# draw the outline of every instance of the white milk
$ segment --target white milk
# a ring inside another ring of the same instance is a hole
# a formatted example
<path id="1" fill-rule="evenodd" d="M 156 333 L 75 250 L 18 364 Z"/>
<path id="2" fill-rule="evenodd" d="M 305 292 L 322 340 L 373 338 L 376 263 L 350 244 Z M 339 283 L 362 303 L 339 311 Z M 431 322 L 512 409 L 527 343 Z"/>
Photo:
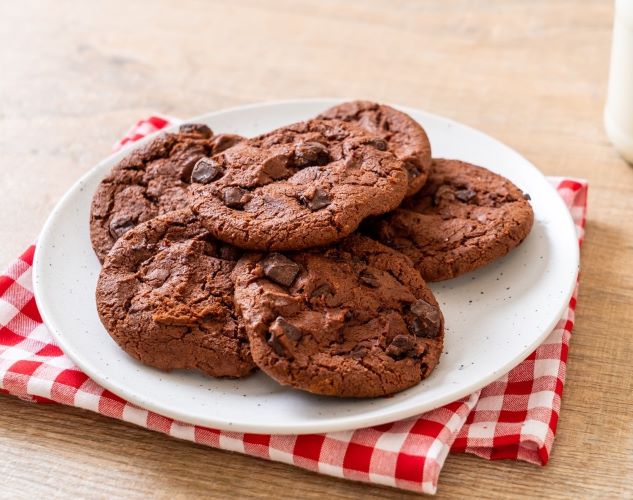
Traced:
<path id="1" fill-rule="evenodd" d="M 607 101 L 604 116 L 606 132 L 616 149 L 628 162 L 633 163 L 633 0 L 615 0 L 615 15 L 610 70 Z"/>

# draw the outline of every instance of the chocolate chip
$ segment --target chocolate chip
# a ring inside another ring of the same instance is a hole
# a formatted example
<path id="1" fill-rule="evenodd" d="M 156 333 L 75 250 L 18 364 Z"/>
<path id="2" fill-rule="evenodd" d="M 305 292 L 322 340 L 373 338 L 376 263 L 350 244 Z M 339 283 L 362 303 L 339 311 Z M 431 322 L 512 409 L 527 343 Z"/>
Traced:
<path id="1" fill-rule="evenodd" d="M 315 211 L 326 207 L 331 203 L 331 199 L 328 193 L 324 189 L 320 188 L 317 188 L 308 192 L 307 192 L 302 195 L 302 200 L 307 206 L 310 210 Z"/>
<path id="2" fill-rule="evenodd" d="M 180 177 L 182 181 L 187 183 L 190 182 L 191 177 L 193 169 L 198 161 L 206 154 L 203 148 L 196 148 L 192 151 L 190 151 L 188 155 L 183 158 L 180 158 L 179 162 L 181 170 Z"/>
<path id="3" fill-rule="evenodd" d="M 386 350 L 387 355 L 397 360 L 401 359 L 409 355 L 414 353 L 416 349 L 416 344 L 414 340 L 411 336 L 402 334 L 395 336 L 389 345 Z"/>
<path id="4" fill-rule="evenodd" d="M 420 299 L 410 305 L 410 312 L 415 316 L 409 326 L 410 330 L 418 337 L 433 338 L 437 337 L 440 333 L 441 319 L 439 308 L 421 299 Z"/>
<path id="5" fill-rule="evenodd" d="M 303 336 L 303 334 L 299 328 L 290 323 L 283 317 L 279 316 L 275 320 L 271 325 L 269 329 L 273 336 L 279 338 L 283 336 L 297 343 Z"/>
<path id="6" fill-rule="evenodd" d="M 359 280 L 364 284 L 372 288 L 377 288 L 380 286 L 380 282 L 377 277 L 370 272 L 364 269 L 359 276 Z"/>
<path id="7" fill-rule="evenodd" d="M 459 200 L 463 202 L 468 202 L 472 200 L 476 196 L 476 192 L 470 189 L 460 189 L 455 191 L 455 197 Z"/>
<path id="8" fill-rule="evenodd" d="M 115 216 L 110 222 L 109 227 L 109 231 L 113 238 L 117 239 L 135 226 L 136 224 L 133 219 L 128 216 Z"/>
<path id="9" fill-rule="evenodd" d="M 211 158 L 205 157 L 198 160 L 193 168 L 191 175 L 191 182 L 194 182 L 202 184 L 207 184 L 216 178 L 221 173 L 221 168 L 218 162 Z"/>
<path id="10" fill-rule="evenodd" d="M 345 313 L 344 318 L 345 321 L 350 321 L 354 318 L 354 314 L 351 310 L 347 310 Z"/>
<path id="11" fill-rule="evenodd" d="M 388 145 L 386 141 L 382 139 L 375 139 L 371 142 L 376 148 L 377 149 L 381 151 L 386 151 L 388 147 Z"/>
<path id="12" fill-rule="evenodd" d="M 301 142 L 295 146 L 294 157 L 294 165 L 301 168 L 311 165 L 326 165 L 330 160 L 330 155 L 327 147 L 320 143 L 311 141 L 309 142 Z"/>
<path id="13" fill-rule="evenodd" d="M 248 200 L 247 191 L 241 188 L 237 187 L 228 187 L 223 190 L 223 201 L 225 206 L 232 208 L 238 209 L 243 207 Z"/>
<path id="14" fill-rule="evenodd" d="M 213 153 L 216 154 L 232 147 L 240 142 L 244 139 L 243 137 L 235 134 L 219 134 L 213 138 Z"/>
<path id="15" fill-rule="evenodd" d="M 531 201 L 531 197 L 528 193 L 524 193 L 523 196 L 524 199 L 529 201 L 530 199 Z"/>
<path id="16" fill-rule="evenodd" d="M 279 284 L 287 287 L 291 286 L 300 270 L 299 265 L 290 259 L 279 253 L 271 253 L 261 262 L 265 276 L 271 280 Z"/>
<path id="17" fill-rule="evenodd" d="M 204 124 L 194 123 L 188 123 L 180 126 L 179 128 L 179 132 L 185 134 L 194 134 L 199 135 L 205 138 L 210 138 L 213 133 L 211 129 L 206 125 Z"/>
<path id="18" fill-rule="evenodd" d="M 332 289 L 328 283 L 324 283 L 317 287 L 310 293 L 310 297 L 314 298 L 315 297 L 319 297 L 327 295 L 331 295 L 333 294 L 333 290 Z"/>
<path id="19" fill-rule="evenodd" d="M 286 352 L 286 350 L 282 342 L 278 337 L 273 334 L 271 334 L 268 339 L 267 342 L 271 347 L 276 354 L 280 356 L 285 356 Z"/>
<path id="20" fill-rule="evenodd" d="M 263 162 L 262 166 L 263 172 L 271 178 L 275 180 L 286 178 L 290 175 L 290 171 L 288 169 L 289 159 L 286 155 L 280 154 L 268 158 Z"/>

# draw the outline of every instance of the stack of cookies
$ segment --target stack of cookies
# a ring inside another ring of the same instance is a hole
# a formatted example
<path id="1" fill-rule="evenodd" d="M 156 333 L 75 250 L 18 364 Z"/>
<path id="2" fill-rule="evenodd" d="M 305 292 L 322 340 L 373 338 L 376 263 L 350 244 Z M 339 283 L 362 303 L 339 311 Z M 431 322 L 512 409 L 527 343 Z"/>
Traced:
<path id="1" fill-rule="evenodd" d="M 176 133 L 164 134 L 126 156 L 102 182 L 94 196 L 91 214 L 91 239 L 96 253 L 103 264 L 96 291 L 98 313 L 109 334 L 126 352 L 143 363 L 165 370 L 194 369 L 215 377 L 246 377 L 258 368 L 280 383 L 317 394 L 345 397 L 387 396 L 415 385 L 430 374 L 439 361 L 444 339 L 444 317 L 426 282 L 449 279 L 482 266 L 507 253 L 528 235 L 534 218 L 527 196 L 508 180 L 485 169 L 456 160 L 433 159 L 425 130 L 409 116 L 386 105 L 360 101 L 341 104 L 310 120 L 292 124 L 250 139 L 224 134 L 216 135 L 204 124 L 186 124 Z"/>

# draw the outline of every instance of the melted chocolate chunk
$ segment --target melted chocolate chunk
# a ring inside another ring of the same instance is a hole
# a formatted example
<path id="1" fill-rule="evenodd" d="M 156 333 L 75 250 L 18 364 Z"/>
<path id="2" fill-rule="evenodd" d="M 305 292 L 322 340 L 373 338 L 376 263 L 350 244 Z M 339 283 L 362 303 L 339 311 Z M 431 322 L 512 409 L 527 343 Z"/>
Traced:
<path id="1" fill-rule="evenodd" d="M 223 201 L 225 205 L 230 208 L 239 209 L 243 207 L 247 201 L 247 191 L 241 188 L 237 187 L 226 187 L 223 192 Z"/>
<path id="2" fill-rule="evenodd" d="M 417 337 L 433 338 L 437 337 L 440 332 L 441 321 L 439 309 L 436 307 L 421 299 L 420 299 L 410 305 L 410 310 L 414 317 L 413 321 L 410 324 L 410 329 Z"/>
<path id="3" fill-rule="evenodd" d="M 113 238 L 117 239 L 135 226 L 136 224 L 133 219 L 128 216 L 123 215 L 114 217 L 110 222 L 109 227 L 109 231 Z"/>
<path id="4" fill-rule="evenodd" d="M 272 324 L 269 329 L 272 334 L 276 337 L 281 337 L 282 335 L 291 340 L 297 342 L 302 338 L 303 334 L 300 329 L 290 323 L 283 317 L 279 316 Z"/>
<path id="5" fill-rule="evenodd" d="M 184 182 L 188 182 L 190 181 L 193 169 L 199 160 L 203 157 L 205 153 L 202 148 L 197 150 L 191 151 L 189 155 L 185 156 L 180 162 L 181 172 L 180 179 Z"/>
<path id="6" fill-rule="evenodd" d="M 455 197 L 459 200 L 466 203 L 470 201 L 475 198 L 476 194 L 476 192 L 471 189 L 460 189 L 455 191 Z"/>
<path id="7" fill-rule="evenodd" d="M 295 147 L 294 156 L 294 163 L 296 167 L 303 168 L 312 165 L 326 165 L 330 160 L 329 152 L 326 146 L 318 142 L 301 142 Z"/>
<path id="8" fill-rule="evenodd" d="M 196 134 L 201 136 L 205 138 L 210 138 L 213 133 L 211 129 L 206 125 L 204 124 L 194 123 L 188 123 L 180 126 L 179 131 L 180 133 L 189 134 Z"/>
<path id="9" fill-rule="evenodd" d="M 300 270 L 300 266 L 290 259 L 279 253 L 271 253 L 261 262 L 265 276 L 271 280 L 283 286 L 287 287 L 291 286 Z"/>
<path id="10" fill-rule="evenodd" d="M 267 342 L 272 348 L 275 353 L 280 356 L 286 356 L 286 351 L 285 347 L 279 337 L 271 333 L 267 341 Z"/>
<path id="11" fill-rule="evenodd" d="M 221 167 L 216 161 L 207 157 L 199 159 L 196 163 L 191 174 L 191 181 L 203 184 L 207 184 L 216 178 L 221 173 Z"/>
<path id="12" fill-rule="evenodd" d="M 386 353 L 391 357 L 395 359 L 401 359 L 405 357 L 415 353 L 416 348 L 416 344 L 414 340 L 411 336 L 407 335 L 396 335 L 390 344 L 387 348 Z"/>
<path id="13" fill-rule="evenodd" d="M 262 165 L 264 173 L 272 179 L 276 180 L 281 179 L 288 177 L 289 173 L 288 167 L 289 163 L 289 158 L 285 155 L 276 155 L 268 158 L 264 161 Z"/>
<path id="14" fill-rule="evenodd" d="M 310 210 L 314 211 L 319 210 L 326 207 L 331 203 L 331 199 L 328 193 L 324 189 L 320 188 L 317 188 L 308 194 L 303 194 L 303 200 Z"/>

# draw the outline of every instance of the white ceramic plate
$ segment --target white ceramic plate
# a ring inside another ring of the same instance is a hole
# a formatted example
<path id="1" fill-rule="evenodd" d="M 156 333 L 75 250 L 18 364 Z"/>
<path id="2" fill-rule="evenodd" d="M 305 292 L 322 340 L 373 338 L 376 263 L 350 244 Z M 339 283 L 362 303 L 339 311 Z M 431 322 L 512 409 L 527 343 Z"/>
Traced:
<path id="1" fill-rule="evenodd" d="M 535 167 L 515 151 L 484 134 L 456 122 L 415 109 L 401 108 L 421 123 L 429 134 L 435 156 L 464 159 L 506 176 L 531 195 L 536 224 L 527 240 L 509 255 L 484 268 L 454 280 L 431 285 L 446 317 L 445 351 L 435 372 L 418 386 L 389 398 L 358 400 L 319 397 L 281 386 L 260 373 L 244 380 L 220 380 L 189 372 L 166 373 L 141 365 L 118 348 L 101 325 L 96 311 L 94 292 L 100 266 L 90 245 L 88 221 L 91 198 L 100 180 L 129 148 L 106 159 L 85 175 L 66 194 L 49 217 L 38 242 L 34 265 L 34 283 L 36 300 L 46 324 L 64 351 L 92 378 L 116 394 L 136 404 L 169 417 L 224 430 L 263 433 L 311 433 L 359 428 L 393 421 L 426 411 L 463 397 L 503 375 L 525 358 L 550 332 L 570 299 L 578 270 L 578 248 L 573 222 L 561 199 Z M 311 117 L 338 101 L 330 100 L 302 100 L 289 102 L 258 104 L 204 115 L 193 120 L 207 123 L 214 130 L 251 136 L 289 123 Z"/>

